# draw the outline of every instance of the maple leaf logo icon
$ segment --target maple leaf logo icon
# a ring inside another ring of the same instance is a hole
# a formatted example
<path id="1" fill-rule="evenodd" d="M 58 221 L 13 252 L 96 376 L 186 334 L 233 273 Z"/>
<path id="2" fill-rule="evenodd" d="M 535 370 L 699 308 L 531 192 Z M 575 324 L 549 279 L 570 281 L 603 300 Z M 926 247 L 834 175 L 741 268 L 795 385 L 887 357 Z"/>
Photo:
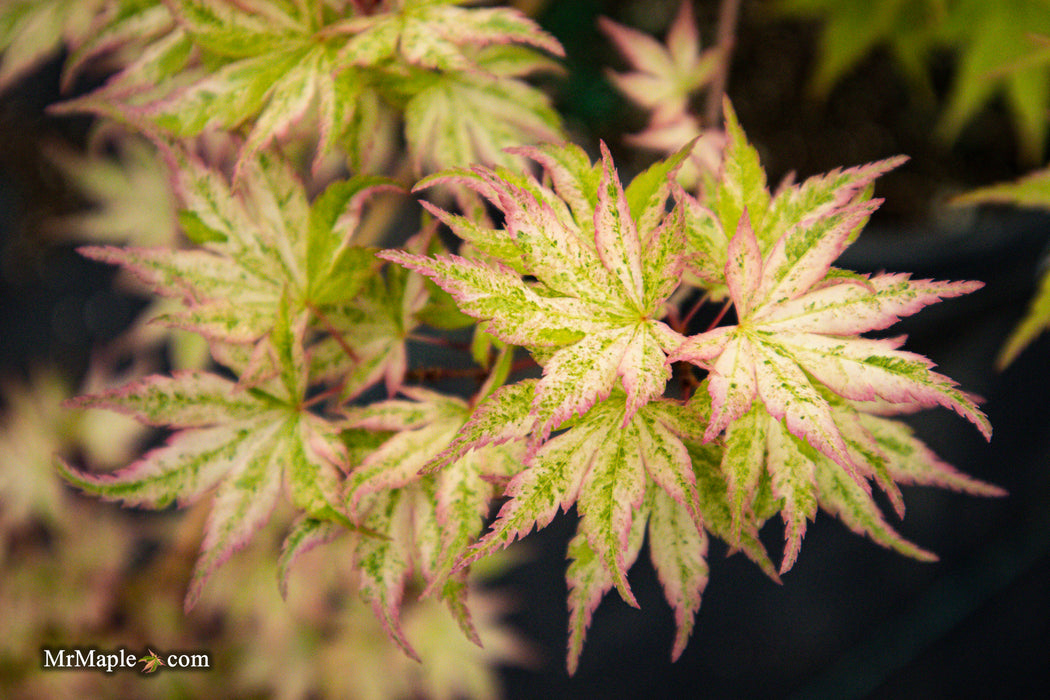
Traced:
<path id="1" fill-rule="evenodd" d="M 141 657 L 138 661 L 144 664 L 142 671 L 144 673 L 152 673 L 156 671 L 158 667 L 165 665 L 152 649 L 148 649 L 148 655 Z"/>

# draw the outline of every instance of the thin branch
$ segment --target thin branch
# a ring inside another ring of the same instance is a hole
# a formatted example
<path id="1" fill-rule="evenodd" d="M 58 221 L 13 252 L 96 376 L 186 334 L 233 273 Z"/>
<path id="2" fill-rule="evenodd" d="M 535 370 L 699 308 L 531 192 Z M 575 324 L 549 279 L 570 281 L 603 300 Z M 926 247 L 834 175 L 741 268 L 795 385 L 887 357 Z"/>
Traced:
<path id="1" fill-rule="evenodd" d="M 741 0 L 722 0 L 719 12 L 719 19 L 717 31 L 717 46 L 721 54 L 721 62 L 714 76 L 706 101 L 704 117 L 704 127 L 711 128 L 719 123 L 722 106 L 722 100 L 726 91 L 732 55 L 736 40 L 736 30 L 739 19 Z"/>
<path id="2" fill-rule="evenodd" d="M 710 292 L 706 292 L 699 297 L 697 301 L 686 315 L 685 317 L 681 319 L 681 329 L 675 329 L 684 334 L 689 323 L 698 311 L 710 298 Z"/>
<path id="3" fill-rule="evenodd" d="M 732 305 L 732 300 L 727 300 L 717 316 L 711 323 L 705 332 L 713 330 L 721 321 L 724 317 L 729 309 Z"/>

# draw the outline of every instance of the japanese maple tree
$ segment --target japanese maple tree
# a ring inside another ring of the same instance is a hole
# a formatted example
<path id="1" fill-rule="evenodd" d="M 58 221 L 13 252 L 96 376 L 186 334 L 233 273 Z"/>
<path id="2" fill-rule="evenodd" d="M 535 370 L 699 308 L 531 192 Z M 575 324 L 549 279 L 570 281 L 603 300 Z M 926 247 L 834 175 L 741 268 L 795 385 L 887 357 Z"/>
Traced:
<path id="1" fill-rule="evenodd" d="M 1004 493 L 945 464 L 897 416 L 932 407 L 953 409 L 990 440 L 992 428 L 973 397 L 884 330 L 931 304 L 977 291 L 981 282 L 918 280 L 905 273 L 858 274 L 834 266 L 882 201 L 872 198 L 876 178 L 906 162 L 903 156 L 834 171 L 772 190 L 728 98 L 723 101 L 722 123 L 703 130 L 688 108 L 691 97 L 728 67 L 728 46 L 702 50 L 688 3 L 673 24 L 666 45 L 608 20 L 601 26 L 632 65 L 613 79 L 651 118 L 637 142 L 669 153 L 626 182 L 604 142 L 592 152 L 570 142 L 547 96 L 526 78 L 558 67 L 562 46 L 519 10 L 444 0 L 101 0 L 91 33 L 76 13 L 66 81 L 102 56 L 115 57 L 116 72 L 96 90 L 58 106 L 61 112 L 88 112 L 149 137 L 164 158 L 179 205 L 184 247 L 90 246 L 80 249 L 89 258 L 121 266 L 172 305 L 155 323 L 200 335 L 210 347 L 211 364 L 75 398 L 73 407 L 112 409 L 171 432 L 166 440 L 117 473 L 94 473 L 61 461 L 62 475 L 88 494 L 157 509 L 211 498 L 211 509 L 185 606 L 193 607 L 210 576 L 257 532 L 282 500 L 298 514 L 277 564 L 282 589 L 299 555 L 321 544 L 351 551 L 360 594 L 404 653 L 418 656 L 399 619 L 405 596 L 420 592 L 445 602 L 466 636 L 479 643 L 466 595 L 470 567 L 575 507 L 578 525 L 568 548 L 569 672 L 575 671 L 595 609 L 611 588 L 637 608 L 628 575 L 645 543 L 677 625 L 672 659 L 686 649 L 708 577 L 708 540 L 718 537 L 778 581 L 797 561 L 807 526 L 821 508 L 854 531 L 910 557 L 927 560 L 935 556 L 901 537 L 884 518 L 872 494 L 875 483 L 902 517 L 901 484 L 931 485 L 989 497 Z M 470 368 L 419 366 L 418 342 L 457 348 L 468 328 Z M 758 537 L 764 523 L 780 515 L 787 542 L 776 566 Z M 377 234 L 395 206 L 414 229 L 399 238 Z M 220 130 L 233 146 L 210 159 L 205 138 Z M 722 309 L 712 327 L 699 326 L 695 310 L 706 303 Z M 474 379 L 469 389 L 450 394 L 448 377 Z"/>

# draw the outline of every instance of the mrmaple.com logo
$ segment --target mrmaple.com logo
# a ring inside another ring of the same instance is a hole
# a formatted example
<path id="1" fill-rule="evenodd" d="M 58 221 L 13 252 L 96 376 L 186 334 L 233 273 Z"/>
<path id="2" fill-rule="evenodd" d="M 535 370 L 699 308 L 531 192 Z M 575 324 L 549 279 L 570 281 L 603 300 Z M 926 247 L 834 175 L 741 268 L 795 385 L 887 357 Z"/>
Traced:
<path id="1" fill-rule="evenodd" d="M 210 654 L 206 652 L 191 653 L 179 652 L 159 655 L 149 648 L 146 654 L 138 655 L 124 649 L 105 651 L 94 649 L 45 649 L 41 650 L 43 655 L 42 661 L 44 670 L 98 670 L 109 673 L 119 670 L 133 669 L 142 663 L 141 673 L 152 673 L 159 668 L 207 670 L 211 668 Z"/>

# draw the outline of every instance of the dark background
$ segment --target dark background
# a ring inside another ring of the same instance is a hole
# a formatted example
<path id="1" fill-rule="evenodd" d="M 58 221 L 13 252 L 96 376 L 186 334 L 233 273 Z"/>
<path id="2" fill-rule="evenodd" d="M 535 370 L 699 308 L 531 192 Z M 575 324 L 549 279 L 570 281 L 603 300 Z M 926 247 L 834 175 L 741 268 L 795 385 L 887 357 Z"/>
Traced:
<path id="1" fill-rule="evenodd" d="M 993 370 L 994 357 L 1034 292 L 1050 228 L 1045 214 L 1007 209 L 953 210 L 944 205 L 949 195 L 1025 173 L 1003 105 L 994 102 L 954 146 L 947 149 L 928 140 L 937 110 L 915 102 L 890 60 L 876 52 L 823 101 L 806 96 L 816 34 L 813 24 L 770 20 L 761 3 L 746 2 L 728 91 L 745 129 L 760 151 L 773 183 L 793 168 L 801 177 L 905 152 L 913 160 L 879 181 L 877 193 L 888 201 L 840 264 L 861 272 L 908 271 L 919 277 L 983 280 L 984 290 L 928 309 L 895 328 L 909 335 L 907 349 L 927 355 L 966 389 L 981 395 L 996 433 L 988 445 L 968 422 L 945 410 L 927 412 L 910 419 L 919 434 L 937 453 L 964 472 L 1007 488 L 1007 499 L 982 499 L 933 489 L 905 488 L 906 520 L 888 519 L 903 535 L 942 557 L 936 564 L 914 562 L 855 535 L 823 513 L 810 527 L 799 560 L 781 586 L 769 581 L 752 563 L 712 542 L 710 579 L 690 645 L 677 663 L 669 663 L 674 622 L 644 550 L 630 577 L 642 611 L 631 609 L 612 592 L 598 609 L 574 679 L 563 670 L 566 633 L 565 547 L 574 527 L 573 513 L 528 539 L 529 560 L 494 583 L 520 601 L 510 620 L 543 654 L 539 668 L 505 670 L 506 692 L 513 698 L 754 697 L 845 698 L 1050 697 L 1050 652 L 1050 339 L 1042 337 L 1002 374 Z M 143 300 L 123 298 L 109 287 L 112 271 L 80 259 L 70 246 L 45 241 L 38 232 L 45 218 L 76 204 L 42 156 L 43 144 L 56 140 L 83 142 L 87 121 L 45 117 L 44 106 L 57 98 L 58 63 L 52 63 L 0 98 L 0 374 L 24 374 L 38 360 L 59 365 L 73 379 L 84 373 L 90 346 L 110 340 L 133 319 Z M 626 3 L 566 0 L 551 4 L 540 19 L 568 48 L 570 77 L 556 86 L 556 99 L 577 139 L 590 147 L 605 138 L 619 161 L 644 167 L 644 158 L 623 148 L 621 134 L 642 129 L 645 119 L 615 94 L 601 73 L 603 66 L 623 67 L 593 23 L 599 13 L 627 22 Z M 709 45 L 718 3 L 700 2 L 697 9 Z M 775 559 L 782 549 L 783 531 L 775 520 L 762 533 Z M 933 65 L 935 86 L 946 91 L 953 64 Z M 675 4 L 654 3 L 654 26 Z"/>

